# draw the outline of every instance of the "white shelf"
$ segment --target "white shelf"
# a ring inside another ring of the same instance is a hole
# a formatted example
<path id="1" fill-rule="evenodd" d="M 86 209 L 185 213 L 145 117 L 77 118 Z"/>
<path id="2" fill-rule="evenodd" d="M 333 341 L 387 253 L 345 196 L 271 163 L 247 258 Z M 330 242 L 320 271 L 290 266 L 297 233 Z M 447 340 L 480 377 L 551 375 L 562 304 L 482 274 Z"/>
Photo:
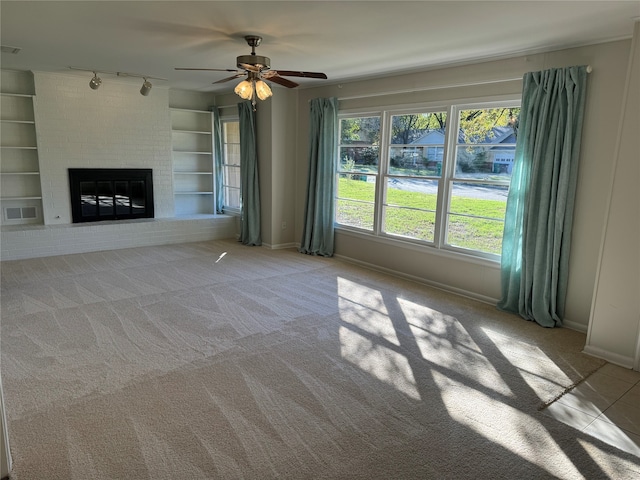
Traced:
<path id="1" fill-rule="evenodd" d="M 173 150 L 174 153 L 182 154 L 186 154 L 205 155 L 212 155 L 212 152 L 208 151 L 197 151 L 177 150 Z"/>
<path id="2" fill-rule="evenodd" d="M 0 96 L 12 97 L 25 98 L 31 98 L 31 99 L 35 97 L 35 95 L 30 94 L 16 93 L 4 92 L 0 92 Z"/>
<path id="3" fill-rule="evenodd" d="M 6 90 L 0 93 L 2 100 L 0 104 L 0 121 L 2 125 L 0 140 L 0 147 L 2 151 L 2 161 L 0 165 L 0 178 L 2 185 L 0 192 L 0 200 L 3 210 L 0 214 L 3 224 L 25 224 L 42 223 L 42 199 L 36 133 L 36 126 L 33 105 L 34 94 L 28 92 L 34 90 L 33 75 L 28 72 L 17 72 L 2 70 L 2 87 Z M 20 212 L 36 208 L 37 216 L 24 217 L 20 214 L 14 215 L 16 211 Z"/>
<path id="4" fill-rule="evenodd" d="M 40 200 L 43 198 L 40 196 L 6 196 L 8 197 L 3 196 L 1 197 L 0 198 L 0 202 L 12 201 L 33 200 Z"/>
<path id="5" fill-rule="evenodd" d="M 212 132 L 208 131 L 201 131 L 189 130 L 173 129 L 172 131 L 175 133 L 188 134 L 207 135 L 212 135 Z"/>
<path id="6" fill-rule="evenodd" d="M 173 183 L 176 215 L 214 214 L 213 169 L 213 143 L 212 112 L 204 110 L 199 110 L 179 108 L 171 108 L 173 164 Z"/>
<path id="7" fill-rule="evenodd" d="M 211 195 L 214 193 L 211 191 L 177 191 L 173 193 L 176 195 Z"/>
<path id="8" fill-rule="evenodd" d="M 7 123 L 29 124 L 35 125 L 35 121 L 31 120 L 20 120 L 4 119 L 0 119 L 0 122 Z"/>

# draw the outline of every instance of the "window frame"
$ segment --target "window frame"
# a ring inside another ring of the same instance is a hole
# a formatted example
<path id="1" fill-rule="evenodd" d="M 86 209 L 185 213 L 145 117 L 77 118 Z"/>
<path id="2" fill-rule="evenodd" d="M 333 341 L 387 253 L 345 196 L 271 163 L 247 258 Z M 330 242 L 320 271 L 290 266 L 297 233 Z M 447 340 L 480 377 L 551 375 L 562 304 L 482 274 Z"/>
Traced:
<path id="1" fill-rule="evenodd" d="M 221 137 L 222 155 L 222 173 L 223 205 L 225 213 L 241 214 L 242 208 L 242 203 L 241 184 L 237 187 L 226 184 L 227 173 L 227 168 L 241 168 L 240 159 L 238 164 L 229 164 L 227 156 L 227 141 L 225 125 L 229 123 L 239 123 L 239 116 L 226 116 L 220 118 L 221 129 L 222 139 Z M 237 188 L 239 191 L 240 206 L 236 206 L 227 205 L 227 188 Z"/>
<path id="2" fill-rule="evenodd" d="M 375 237 L 385 242 L 404 244 L 418 249 L 427 248 L 439 252 L 496 263 L 500 263 L 501 255 L 455 246 L 447 243 L 447 237 L 452 193 L 455 182 L 490 184 L 495 183 L 484 180 L 475 180 L 460 178 L 455 176 L 457 139 L 459 130 L 459 111 L 475 108 L 521 108 L 521 94 L 509 94 L 507 95 L 485 96 L 476 98 L 454 99 L 436 102 L 427 102 L 410 105 L 388 105 L 371 108 L 341 109 L 338 113 L 338 121 L 349 118 L 376 116 L 380 116 L 380 133 L 378 171 L 375 175 L 376 179 L 373 226 L 370 230 L 337 222 L 337 213 L 338 190 L 334 198 L 336 215 L 334 219 L 334 229 L 352 234 Z M 437 180 L 438 189 L 437 194 L 433 242 L 425 240 L 391 234 L 384 231 L 384 210 L 383 206 L 387 205 L 387 179 L 395 176 L 389 173 L 390 160 L 389 155 L 391 141 L 391 116 L 434 112 L 446 112 L 447 116 L 441 173 L 439 177 L 424 176 L 419 178 L 427 180 Z M 335 170 L 337 182 L 339 176 L 340 158 L 337 158 Z"/>

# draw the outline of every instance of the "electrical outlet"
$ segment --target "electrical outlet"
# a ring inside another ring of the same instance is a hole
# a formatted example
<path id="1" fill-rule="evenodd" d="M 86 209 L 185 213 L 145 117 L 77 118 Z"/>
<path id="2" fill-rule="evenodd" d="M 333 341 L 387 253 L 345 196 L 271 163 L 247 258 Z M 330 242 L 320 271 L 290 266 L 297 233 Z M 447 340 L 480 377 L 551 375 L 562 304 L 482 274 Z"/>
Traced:
<path id="1" fill-rule="evenodd" d="M 283 221 L 282 224 L 282 228 L 283 230 L 287 228 L 287 226 L 286 222 Z"/>

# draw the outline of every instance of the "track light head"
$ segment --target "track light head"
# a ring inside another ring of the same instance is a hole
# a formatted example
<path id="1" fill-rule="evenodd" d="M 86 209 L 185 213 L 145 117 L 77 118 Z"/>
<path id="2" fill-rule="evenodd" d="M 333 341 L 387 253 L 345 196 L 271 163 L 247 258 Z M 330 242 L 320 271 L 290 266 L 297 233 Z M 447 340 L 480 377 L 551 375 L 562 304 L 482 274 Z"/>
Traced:
<path id="1" fill-rule="evenodd" d="M 92 72 L 94 73 L 94 77 L 90 80 L 89 85 L 92 90 L 96 90 L 101 86 L 102 82 L 101 78 L 97 76 L 97 72 Z"/>
<path id="2" fill-rule="evenodd" d="M 141 95 L 146 96 L 148 96 L 152 87 L 152 85 L 146 78 L 142 78 L 144 79 L 144 82 L 140 90 Z"/>

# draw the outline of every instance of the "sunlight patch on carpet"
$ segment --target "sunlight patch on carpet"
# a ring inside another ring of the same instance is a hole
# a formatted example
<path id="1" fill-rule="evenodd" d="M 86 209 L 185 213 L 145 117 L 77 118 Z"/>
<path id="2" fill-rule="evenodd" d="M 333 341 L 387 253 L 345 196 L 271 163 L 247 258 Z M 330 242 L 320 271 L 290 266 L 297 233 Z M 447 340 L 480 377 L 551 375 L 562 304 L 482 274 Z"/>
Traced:
<path id="1" fill-rule="evenodd" d="M 451 418 L 495 444 L 519 456 L 524 460 L 542 468 L 558 478 L 582 478 L 580 471 L 576 468 L 547 430 L 529 415 L 477 390 L 437 372 L 433 371 L 434 380 L 440 389 L 443 402 Z M 549 454 L 554 456 L 554 462 L 549 461 Z M 483 404 L 481 409 L 476 407 Z"/>
<path id="2" fill-rule="evenodd" d="M 399 391 L 416 400 L 421 398 L 417 388 L 415 379 L 408 360 L 405 356 L 367 338 L 349 328 L 341 326 L 339 332 L 341 357 L 384 383 L 392 386 Z"/>

